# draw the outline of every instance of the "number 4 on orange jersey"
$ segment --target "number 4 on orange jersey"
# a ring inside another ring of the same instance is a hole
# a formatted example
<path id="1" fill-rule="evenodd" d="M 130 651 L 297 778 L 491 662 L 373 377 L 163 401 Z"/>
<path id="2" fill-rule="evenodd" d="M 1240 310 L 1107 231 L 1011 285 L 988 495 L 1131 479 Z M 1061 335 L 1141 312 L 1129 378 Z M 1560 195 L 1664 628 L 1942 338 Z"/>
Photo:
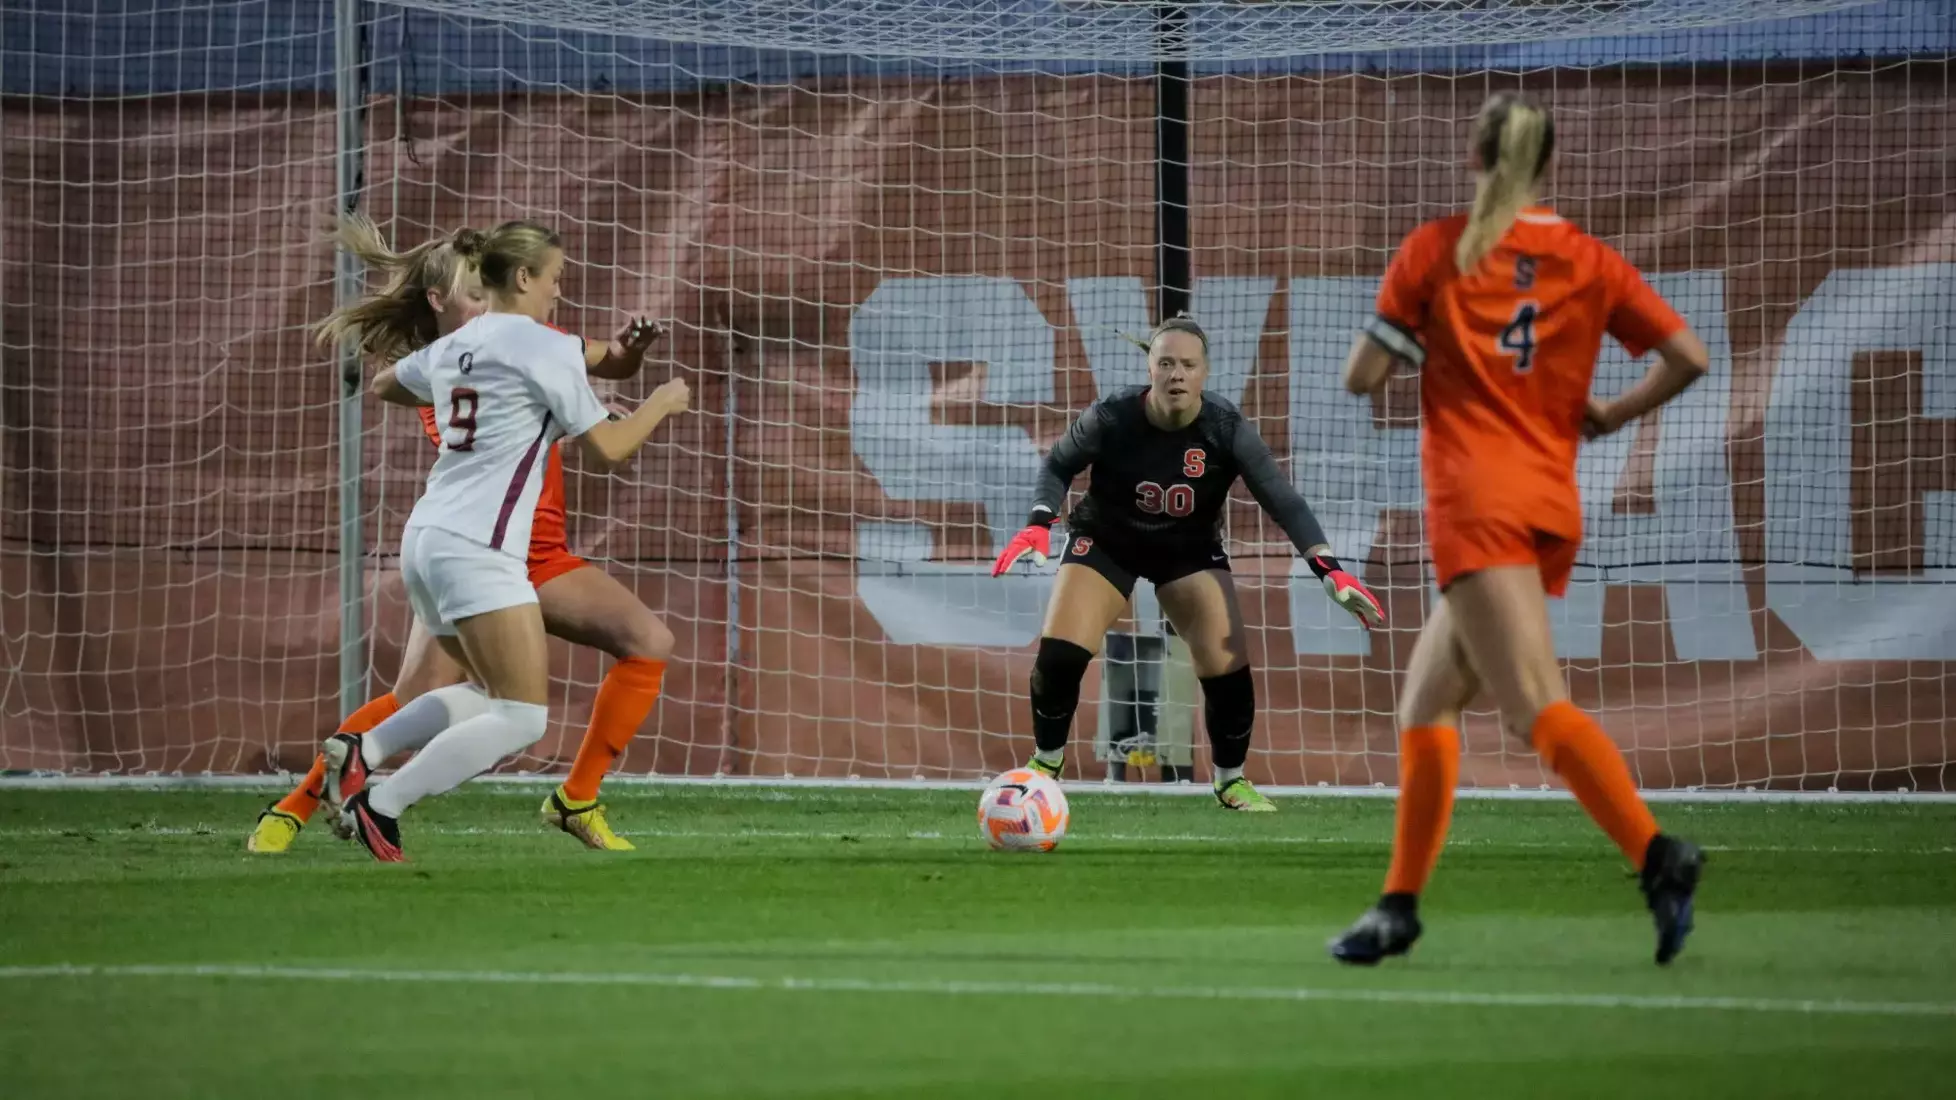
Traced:
<path id="1" fill-rule="evenodd" d="M 1518 374 L 1529 373 L 1532 368 L 1534 351 L 1536 346 L 1534 324 L 1539 312 L 1539 305 L 1531 300 L 1520 303 L 1511 321 L 1499 334 L 1498 343 L 1501 350 L 1515 356 L 1514 371 Z"/>

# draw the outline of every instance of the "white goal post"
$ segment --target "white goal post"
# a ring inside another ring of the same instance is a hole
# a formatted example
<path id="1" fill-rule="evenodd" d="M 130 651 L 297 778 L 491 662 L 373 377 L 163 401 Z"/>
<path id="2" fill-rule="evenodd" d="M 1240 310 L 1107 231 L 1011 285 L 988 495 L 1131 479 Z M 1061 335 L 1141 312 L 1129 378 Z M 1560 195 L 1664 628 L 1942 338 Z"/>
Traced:
<path id="1" fill-rule="evenodd" d="M 356 205 L 405 244 L 460 225 L 533 217 L 562 231 L 573 259 L 562 325 L 607 334 L 628 310 L 669 321 L 664 357 L 619 391 L 634 399 L 674 372 L 692 382 L 695 406 L 634 464 L 609 476 L 567 465 L 572 547 L 631 587 L 679 637 L 665 696 L 620 767 L 624 776 L 965 784 L 1023 760 L 1031 746 L 1025 686 L 1051 572 L 989 578 L 989 559 L 1023 520 L 1042 453 L 1097 393 L 1140 377 L 1141 361 L 1120 335 L 1187 307 L 1212 334 L 1211 387 L 1244 408 L 1326 526 L 1337 554 L 1386 600 L 1389 625 L 1369 636 L 1350 623 L 1244 493 L 1226 514 L 1261 706 L 1248 774 L 1271 786 L 1373 790 L 1394 783 L 1396 688 L 1430 597 L 1411 382 L 1366 407 L 1339 391 L 1335 371 L 1402 234 L 1467 199 L 1462 134 L 1487 93 L 1521 86 L 1552 107 L 1559 135 L 1549 202 L 1636 262 L 1709 342 L 1714 374 L 1648 425 L 1584 449 L 1585 553 L 1554 626 L 1573 692 L 1618 739 L 1647 791 L 1956 791 L 1956 187 L 1945 139 L 1956 124 L 1956 14 L 1917 0 L 1346 0 L 1168 4 L 1052 0 L 215 0 L 185 8 L 33 2 L 8 7 L 0 59 L 0 272 L 0 773 L 257 776 L 302 769 L 341 713 L 393 678 L 408 625 L 393 554 L 430 456 L 413 419 L 343 392 L 342 368 L 305 331 L 334 301 L 335 264 L 319 228 L 336 201 Z M 1145 607 L 1088 685 L 1074 753 L 1136 779 L 1162 776 L 1129 751 L 1146 726 L 1155 760 L 1206 778 L 1207 747 L 1185 661 Z M 556 644 L 552 734 L 509 772 L 555 773 L 569 764 L 607 660 Z M 1469 719 L 1462 782 L 1486 792 L 1539 789 L 1547 779 L 1535 758 L 1479 713 Z M 1611 350 L 1597 388 L 1621 390 L 1639 368 Z"/>

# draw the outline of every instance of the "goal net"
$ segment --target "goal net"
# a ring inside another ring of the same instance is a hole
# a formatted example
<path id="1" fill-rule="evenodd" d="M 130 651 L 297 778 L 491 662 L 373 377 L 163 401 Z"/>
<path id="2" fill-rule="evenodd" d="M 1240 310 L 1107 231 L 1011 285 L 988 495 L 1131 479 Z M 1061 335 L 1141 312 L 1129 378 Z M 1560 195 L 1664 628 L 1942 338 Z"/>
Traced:
<path id="1" fill-rule="evenodd" d="M 219 0 L 194 5 L 9 3 L 0 48 L 0 273 L 0 769 L 64 773 L 261 773 L 302 768 L 339 716 L 339 371 L 305 332 L 332 304 L 334 260 L 319 231 L 335 200 L 339 134 L 357 134 L 357 203 L 401 242 L 520 215 L 559 227 L 573 259 L 559 324 L 605 335 L 630 311 L 669 320 L 666 357 L 616 391 L 636 399 L 673 372 L 693 383 L 694 406 L 624 471 L 602 476 L 567 456 L 572 545 L 660 613 L 679 639 L 665 697 L 621 766 L 626 774 L 973 779 L 1020 761 L 1031 747 L 1024 691 L 1051 571 L 989 579 L 987 563 L 1024 517 L 1042 453 L 1097 394 L 1144 377 L 1124 338 L 1181 300 L 1212 334 L 1210 389 L 1245 409 L 1391 620 L 1369 636 L 1344 619 L 1245 494 L 1226 515 L 1261 707 L 1249 774 L 1269 783 L 1366 787 L 1395 781 L 1395 693 L 1432 593 L 1421 528 L 1415 384 L 1404 379 L 1369 406 L 1341 394 L 1336 369 L 1402 234 L 1469 198 L 1462 135 L 1491 90 L 1525 87 L 1555 111 L 1559 154 L 1548 201 L 1644 269 L 1711 345 L 1714 373 L 1658 417 L 1582 452 L 1587 537 L 1575 586 L 1554 609 L 1555 642 L 1578 702 L 1598 713 L 1647 787 L 1956 790 L 1956 176 L 1949 153 L 1956 18 L 1945 3 L 1757 0 L 1362 0 L 1164 5 L 1064 0 L 449 0 L 413 4 Z M 393 554 L 431 456 L 411 417 L 369 401 L 360 409 L 361 652 L 374 694 L 392 682 L 408 623 Z M 608 659 L 553 642 L 554 727 L 518 770 L 566 767 Z M 1545 772 L 1484 713 L 1465 728 L 1467 785 L 1536 787 Z M 1145 590 L 1122 654 L 1173 654 Z M 1598 368 L 1599 392 L 1624 389 L 1640 369 L 1612 349 Z M 1158 692 L 1167 712 L 1200 710 L 1186 684 Z M 1093 676 L 1074 743 L 1093 738 Z"/>

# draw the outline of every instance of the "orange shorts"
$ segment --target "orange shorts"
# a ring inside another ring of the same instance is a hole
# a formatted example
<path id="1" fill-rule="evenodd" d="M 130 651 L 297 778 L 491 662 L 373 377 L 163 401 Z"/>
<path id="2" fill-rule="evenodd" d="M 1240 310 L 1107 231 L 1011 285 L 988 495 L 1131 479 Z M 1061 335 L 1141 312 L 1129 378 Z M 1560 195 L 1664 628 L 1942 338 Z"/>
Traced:
<path id="1" fill-rule="evenodd" d="M 1567 539 L 1516 521 L 1499 519 L 1449 520 L 1428 516 L 1427 535 L 1438 584 L 1443 592 L 1455 579 L 1495 566 L 1537 565 L 1546 595 L 1558 598 L 1565 595 L 1580 546 L 1580 539 Z"/>
<path id="2" fill-rule="evenodd" d="M 551 580 L 584 567 L 590 564 L 563 545 L 544 546 L 533 542 L 530 548 L 527 563 L 528 576 L 533 587 L 540 588 Z"/>

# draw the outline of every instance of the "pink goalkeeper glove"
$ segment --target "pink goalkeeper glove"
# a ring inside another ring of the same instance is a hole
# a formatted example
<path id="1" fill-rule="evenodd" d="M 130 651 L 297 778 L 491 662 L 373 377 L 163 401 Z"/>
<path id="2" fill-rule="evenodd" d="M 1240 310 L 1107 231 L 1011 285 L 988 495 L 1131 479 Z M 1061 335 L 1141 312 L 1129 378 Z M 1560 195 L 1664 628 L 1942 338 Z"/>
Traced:
<path id="1" fill-rule="evenodd" d="M 1028 555 L 1034 556 L 1038 565 L 1046 564 L 1050 551 L 1050 526 L 1055 519 L 1041 510 L 1036 510 L 1027 526 L 1015 535 L 995 560 L 991 575 L 997 577 L 1010 569 Z"/>
<path id="2" fill-rule="evenodd" d="M 1307 558 L 1308 565 L 1323 583 L 1329 597 L 1342 608 L 1359 619 L 1361 625 L 1369 629 L 1383 625 L 1385 616 L 1381 603 L 1358 579 L 1343 569 L 1336 559 L 1325 553 Z"/>

